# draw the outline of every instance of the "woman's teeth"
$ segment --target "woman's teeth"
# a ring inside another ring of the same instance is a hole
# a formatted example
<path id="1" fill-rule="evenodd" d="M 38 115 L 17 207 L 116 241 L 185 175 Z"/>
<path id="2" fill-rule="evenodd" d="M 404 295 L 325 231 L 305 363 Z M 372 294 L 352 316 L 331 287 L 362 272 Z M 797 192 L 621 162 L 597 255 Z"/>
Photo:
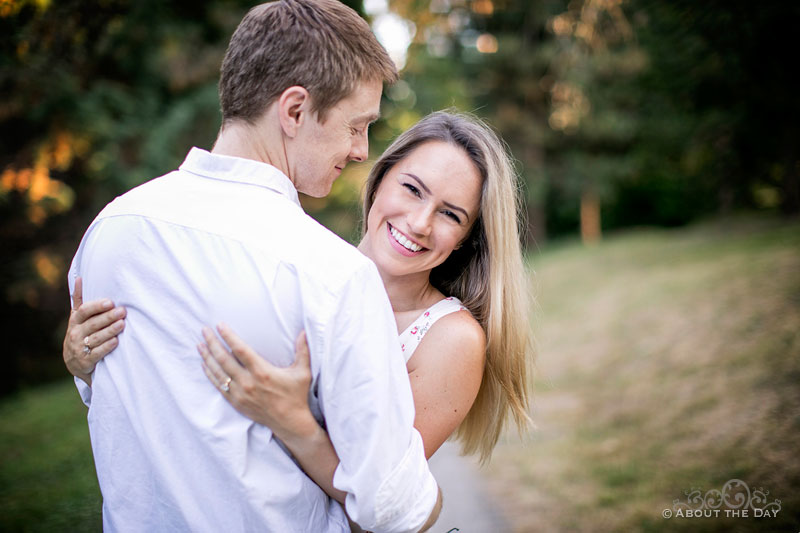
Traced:
<path id="1" fill-rule="evenodd" d="M 390 231 L 395 240 L 408 250 L 415 252 L 419 251 L 423 248 L 407 239 L 398 231 L 394 228 L 390 226 Z"/>

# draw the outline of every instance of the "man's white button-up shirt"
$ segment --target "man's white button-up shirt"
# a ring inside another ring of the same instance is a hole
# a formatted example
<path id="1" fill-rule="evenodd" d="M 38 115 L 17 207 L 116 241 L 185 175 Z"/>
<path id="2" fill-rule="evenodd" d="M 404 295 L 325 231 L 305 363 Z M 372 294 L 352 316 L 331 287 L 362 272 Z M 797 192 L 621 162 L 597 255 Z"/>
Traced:
<path id="1" fill-rule="evenodd" d="M 84 300 L 106 297 L 127 308 L 126 330 L 120 335 L 118 348 L 96 366 L 92 390 L 76 379 L 82 397 L 89 407 L 88 422 L 103 502 L 104 528 L 109 531 L 275 531 L 318 532 L 350 530 L 343 512 L 297 465 L 268 429 L 236 413 L 204 375 L 196 348 L 203 326 L 226 322 L 262 356 L 281 367 L 292 363 L 295 336 L 305 328 L 311 352 L 312 410 L 324 423 L 340 459 L 333 486 L 348 493 L 346 504 L 350 516 L 364 528 L 379 531 L 413 531 L 423 524 L 436 501 L 437 487 L 426 463 L 420 435 L 413 427 L 414 413 L 411 391 L 389 303 L 374 263 L 302 212 L 294 186 L 286 176 L 269 164 L 213 154 L 194 148 L 178 170 L 137 187 L 109 204 L 89 227 L 74 258 L 69 278 L 71 291 L 77 275 L 84 278 Z"/>

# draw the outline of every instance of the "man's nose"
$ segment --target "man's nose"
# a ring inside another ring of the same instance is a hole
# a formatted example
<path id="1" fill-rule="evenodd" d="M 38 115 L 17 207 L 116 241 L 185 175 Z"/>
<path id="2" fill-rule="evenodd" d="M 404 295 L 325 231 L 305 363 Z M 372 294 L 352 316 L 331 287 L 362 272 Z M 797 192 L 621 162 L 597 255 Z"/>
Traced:
<path id="1" fill-rule="evenodd" d="M 357 136 L 353 141 L 350 154 L 350 159 L 354 161 L 360 162 L 364 162 L 368 157 L 368 138 L 365 132 L 365 134 Z"/>

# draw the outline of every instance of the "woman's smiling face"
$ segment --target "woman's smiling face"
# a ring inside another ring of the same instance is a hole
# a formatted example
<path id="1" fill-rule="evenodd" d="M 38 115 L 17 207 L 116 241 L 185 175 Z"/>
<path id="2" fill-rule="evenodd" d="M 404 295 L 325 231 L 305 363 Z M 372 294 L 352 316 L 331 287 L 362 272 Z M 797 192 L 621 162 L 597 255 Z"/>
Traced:
<path id="1" fill-rule="evenodd" d="M 368 230 L 359 248 L 374 261 L 382 274 L 398 276 L 429 271 L 444 262 L 450 254 L 467 236 L 479 213 L 482 181 L 479 171 L 463 149 L 455 145 L 439 141 L 430 141 L 420 145 L 388 171 L 377 188 L 367 221 Z"/>

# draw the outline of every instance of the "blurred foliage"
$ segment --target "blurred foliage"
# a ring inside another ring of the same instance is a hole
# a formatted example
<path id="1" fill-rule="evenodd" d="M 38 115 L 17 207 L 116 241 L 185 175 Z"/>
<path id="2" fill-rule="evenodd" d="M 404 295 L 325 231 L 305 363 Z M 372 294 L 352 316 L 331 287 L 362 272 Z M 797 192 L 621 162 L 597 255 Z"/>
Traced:
<path id="1" fill-rule="evenodd" d="M 800 5 L 778 2 L 708 2 L 632 0 L 389 0 L 388 9 L 407 20 L 414 32 L 401 82 L 385 92 L 382 118 L 371 131 L 373 159 L 399 133 L 430 111 L 450 106 L 476 112 L 499 130 L 516 158 L 523 183 L 527 221 L 526 244 L 577 231 L 582 218 L 594 213 L 603 229 L 643 224 L 680 225 L 700 216 L 742 208 L 780 209 L 789 214 L 800 211 L 798 132 L 800 103 L 789 80 L 793 32 Z M 0 378 L 0 392 L 63 374 L 58 355 L 66 318 L 66 270 L 84 229 L 102 206 L 117 194 L 176 167 L 190 146 L 211 147 L 220 121 L 216 91 L 219 65 L 231 32 L 253 2 L 241 0 L 170 1 L 142 0 L 0 0 L 0 235 L 4 250 L 0 270 L 2 332 L 9 348 L 7 372 Z M 368 165 L 349 166 L 326 199 L 301 199 L 310 213 L 345 238 L 357 240 L 361 189 Z M 370 0 L 370 12 L 380 12 L 380 1 Z M 363 12 L 361 1 L 347 2 Z"/>
<path id="2" fill-rule="evenodd" d="M 392 7 L 417 23 L 416 37 L 404 76 L 415 96 L 418 115 L 446 105 L 464 106 L 487 118 L 505 138 L 517 158 L 526 193 L 529 236 L 537 240 L 577 231 L 582 197 L 587 195 L 601 204 L 604 229 L 642 224 L 681 225 L 700 216 L 743 208 L 782 209 L 786 214 L 800 211 L 799 102 L 787 77 L 793 60 L 792 23 L 800 13 L 799 5 L 780 2 L 707 2 L 631 0 L 433 0 L 429 2 L 393 0 Z"/>
<path id="3" fill-rule="evenodd" d="M 4 250 L 0 271 L 3 335 L 8 348 L 7 369 L 0 379 L 0 391 L 8 391 L 20 385 L 64 375 L 57 362 L 67 311 L 66 270 L 84 229 L 102 206 L 119 193 L 176 167 L 190 145 L 210 146 L 220 121 L 216 91 L 219 64 L 230 34 L 247 8 L 247 2 L 165 2 L 146 0 L 31 2 L 7 0 L 0 2 L 0 190 L 0 235 Z"/>

